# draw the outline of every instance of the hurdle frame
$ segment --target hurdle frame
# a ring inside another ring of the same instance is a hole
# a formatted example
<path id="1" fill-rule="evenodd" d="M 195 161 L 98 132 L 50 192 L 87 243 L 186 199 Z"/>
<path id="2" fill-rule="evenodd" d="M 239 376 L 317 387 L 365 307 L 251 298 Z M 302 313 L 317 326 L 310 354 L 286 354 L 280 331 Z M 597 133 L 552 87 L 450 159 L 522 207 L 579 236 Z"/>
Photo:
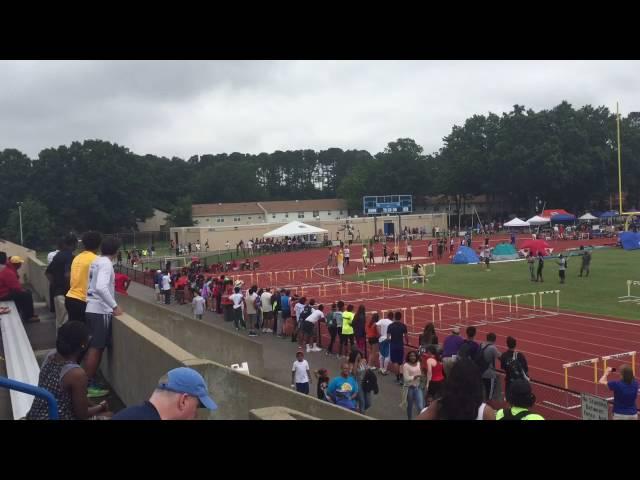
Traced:
<path id="1" fill-rule="evenodd" d="M 431 320 L 435 327 L 436 322 L 435 315 L 435 310 L 436 304 L 431 304 L 429 305 L 414 306 L 410 307 L 411 311 L 411 325 L 415 327 L 415 311 L 422 308 L 431 308 L 431 312 L 432 320 Z"/>
<path id="2" fill-rule="evenodd" d="M 637 351 L 631 351 L 629 352 L 624 352 L 622 353 L 609 355 L 601 357 L 601 359 L 603 362 L 603 371 L 606 371 L 607 367 L 607 360 L 618 359 L 627 356 L 631 356 L 631 364 L 634 377 L 636 373 L 636 366 L 635 368 L 636 361 L 636 357 Z"/>
<path id="3" fill-rule="evenodd" d="M 564 375 L 565 389 L 569 390 L 568 381 L 568 369 L 570 368 L 588 365 L 588 364 L 592 364 L 594 368 L 594 384 L 598 384 L 598 364 L 600 360 L 600 356 L 595 358 L 589 359 L 573 362 L 566 363 L 562 365 L 564 371 Z"/>
<path id="4" fill-rule="evenodd" d="M 438 310 L 438 322 L 440 326 L 439 329 L 443 331 L 442 316 L 442 307 L 450 305 L 458 305 L 458 323 L 454 323 L 451 327 L 456 326 L 463 327 L 462 310 L 462 306 L 463 300 L 458 301 L 446 302 L 437 304 Z"/>
<path id="5" fill-rule="evenodd" d="M 509 322 L 513 320 L 512 314 L 513 310 L 513 294 L 509 295 L 506 295 L 490 297 L 488 298 L 490 305 L 490 314 L 491 322 L 488 322 L 493 324 L 504 323 Z M 509 315 L 500 320 L 496 321 L 494 313 L 494 301 L 503 299 L 508 299 Z"/>
<path id="6" fill-rule="evenodd" d="M 640 296 L 631 295 L 631 287 L 636 286 L 640 287 L 640 281 L 632 280 L 627 280 L 627 295 L 618 297 L 618 302 L 621 303 L 629 302 L 634 303 L 640 303 Z"/>

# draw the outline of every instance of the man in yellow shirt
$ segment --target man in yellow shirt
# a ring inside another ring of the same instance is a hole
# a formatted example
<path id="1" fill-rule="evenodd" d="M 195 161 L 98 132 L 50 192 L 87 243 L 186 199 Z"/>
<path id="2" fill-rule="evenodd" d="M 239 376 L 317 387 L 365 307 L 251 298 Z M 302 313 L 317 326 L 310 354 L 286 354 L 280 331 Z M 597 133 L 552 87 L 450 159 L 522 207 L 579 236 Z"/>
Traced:
<path id="1" fill-rule="evenodd" d="M 68 321 L 76 321 L 85 322 L 85 313 L 87 297 L 87 291 L 89 280 L 89 268 L 91 264 L 97 257 L 97 253 L 102 241 L 102 237 L 100 233 L 95 231 L 89 231 L 84 234 L 82 238 L 82 243 L 85 250 L 75 257 L 71 265 L 70 274 L 70 288 L 65 297 L 65 306 L 68 313 Z"/>
<path id="2" fill-rule="evenodd" d="M 340 354 L 344 353 L 343 352 L 343 347 L 350 343 L 351 347 L 353 347 L 355 340 L 353 325 L 353 322 L 355 315 L 353 312 L 354 307 L 351 303 L 347 307 L 347 311 L 342 311 L 342 322 Z M 344 303 L 342 303 L 341 310 L 344 309 Z M 350 351 L 347 347 L 347 353 Z"/>

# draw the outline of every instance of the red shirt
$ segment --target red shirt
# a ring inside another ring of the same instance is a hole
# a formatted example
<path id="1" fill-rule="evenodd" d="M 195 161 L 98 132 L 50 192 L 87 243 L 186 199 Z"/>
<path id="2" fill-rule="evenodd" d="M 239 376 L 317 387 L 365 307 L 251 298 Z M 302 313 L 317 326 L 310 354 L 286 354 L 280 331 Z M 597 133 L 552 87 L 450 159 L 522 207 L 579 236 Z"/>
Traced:
<path id="1" fill-rule="evenodd" d="M 128 276 L 125 274 L 119 273 L 115 273 L 115 291 L 123 295 L 128 295 L 126 290 L 125 287 L 125 283 L 126 283 L 130 280 Z"/>
<path id="2" fill-rule="evenodd" d="M 369 338 L 378 338 L 379 335 L 377 331 L 377 328 L 374 322 L 372 325 L 368 320 L 365 328 L 366 332 L 366 337 Z"/>
<path id="3" fill-rule="evenodd" d="M 232 305 L 233 301 L 229 298 L 229 296 L 234 294 L 234 288 L 232 284 L 229 284 L 225 289 L 222 295 L 221 304 L 226 305 Z"/>
<path id="4" fill-rule="evenodd" d="M 437 382 L 444 381 L 444 377 L 443 364 L 436 359 L 436 365 L 432 367 L 432 375 L 431 382 Z M 435 359 L 434 355 L 426 353 L 422 358 L 422 368 L 425 373 L 428 371 L 427 360 L 431 358 Z"/>
<path id="5" fill-rule="evenodd" d="M 10 263 L 8 261 L 4 269 L 0 270 L 0 299 L 8 296 L 14 292 L 20 292 L 23 290 L 20 284 L 18 274 L 16 268 Z"/>

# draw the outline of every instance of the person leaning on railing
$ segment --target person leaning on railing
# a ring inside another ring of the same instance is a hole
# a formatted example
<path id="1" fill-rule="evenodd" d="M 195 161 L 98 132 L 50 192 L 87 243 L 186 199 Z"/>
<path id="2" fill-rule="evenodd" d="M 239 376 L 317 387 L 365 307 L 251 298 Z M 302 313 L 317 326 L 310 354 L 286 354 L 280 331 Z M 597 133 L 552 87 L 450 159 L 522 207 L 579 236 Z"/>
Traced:
<path id="1" fill-rule="evenodd" d="M 631 366 L 625 364 L 621 367 L 619 373 L 622 380 L 612 381 L 608 381 L 608 376 L 616 370 L 608 367 L 600 379 L 599 383 L 607 386 L 614 394 L 613 420 L 637 420 L 638 418 L 636 402 L 638 394 L 638 382 L 635 378 Z"/>

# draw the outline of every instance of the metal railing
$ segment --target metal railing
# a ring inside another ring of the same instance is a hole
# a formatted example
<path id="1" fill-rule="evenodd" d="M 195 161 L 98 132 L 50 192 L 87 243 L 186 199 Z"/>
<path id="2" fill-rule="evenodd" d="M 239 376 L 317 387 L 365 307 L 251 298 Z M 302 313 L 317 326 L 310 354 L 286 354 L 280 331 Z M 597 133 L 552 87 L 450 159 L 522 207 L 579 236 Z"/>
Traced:
<path id="1" fill-rule="evenodd" d="M 0 387 L 18 391 L 23 393 L 42 398 L 47 402 L 50 420 L 59 420 L 57 402 L 54 397 L 49 391 L 42 388 L 21 382 L 4 377 L 0 377 Z"/>

